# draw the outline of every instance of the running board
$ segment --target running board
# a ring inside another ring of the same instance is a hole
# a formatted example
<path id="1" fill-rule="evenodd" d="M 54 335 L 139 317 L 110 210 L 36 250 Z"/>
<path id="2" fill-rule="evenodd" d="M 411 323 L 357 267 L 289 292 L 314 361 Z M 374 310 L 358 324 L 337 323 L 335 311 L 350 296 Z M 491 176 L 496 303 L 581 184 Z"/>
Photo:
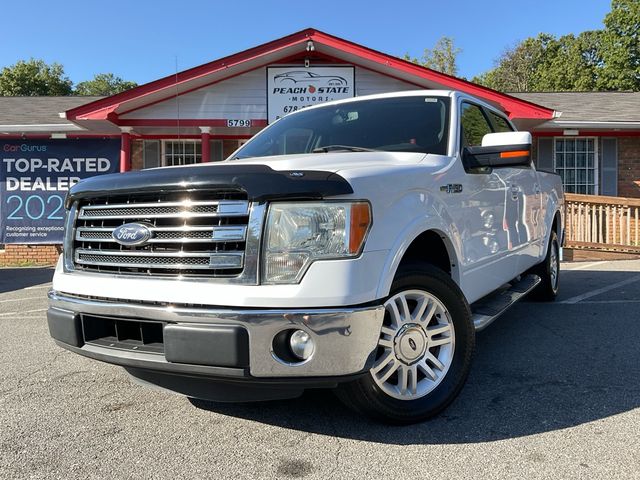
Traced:
<path id="1" fill-rule="evenodd" d="M 489 325 L 519 300 L 530 292 L 541 282 L 541 278 L 537 275 L 530 274 L 523 277 L 518 281 L 511 282 L 511 287 L 505 290 L 500 290 L 483 298 L 471 305 L 472 313 L 472 319 L 476 331 L 481 331 Z"/>

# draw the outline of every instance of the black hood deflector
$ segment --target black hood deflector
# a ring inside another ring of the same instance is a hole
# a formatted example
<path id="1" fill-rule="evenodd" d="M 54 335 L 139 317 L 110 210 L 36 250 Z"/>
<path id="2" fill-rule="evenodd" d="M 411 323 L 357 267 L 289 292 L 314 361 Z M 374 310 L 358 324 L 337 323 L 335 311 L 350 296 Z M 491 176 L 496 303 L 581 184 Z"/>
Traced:
<path id="1" fill-rule="evenodd" d="M 265 165 L 235 165 L 227 163 L 152 169 L 125 173 L 96 176 L 82 181 L 71 188 L 67 198 L 67 206 L 79 199 L 104 196 L 148 192 L 197 191 L 208 190 L 234 190 L 246 192 L 250 201 L 262 201 L 280 199 L 320 199 L 328 197 L 354 193 L 351 185 L 341 176 L 333 172 L 301 170 L 287 171 L 277 171 Z"/>

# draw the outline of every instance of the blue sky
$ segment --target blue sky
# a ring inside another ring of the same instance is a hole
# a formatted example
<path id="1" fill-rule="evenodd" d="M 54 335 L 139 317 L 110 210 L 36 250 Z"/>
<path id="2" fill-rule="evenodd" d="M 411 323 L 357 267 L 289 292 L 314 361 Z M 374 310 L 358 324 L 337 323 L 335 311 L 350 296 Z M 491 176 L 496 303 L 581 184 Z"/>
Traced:
<path id="1" fill-rule="evenodd" d="M 544 32 L 560 35 L 602 28 L 602 20 L 610 8 L 610 0 L 539 0 L 535 1 L 499 0 L 434 1 L 430 0 L 350 1 L 229 0 L 225 1 L 185 0 L 176 1 L 152 0 L 58 0 L 18 1 L 3 2 L 0 36 L 0 67 L 33 57 L 63 64 L 67 75 L 75 82 L 92 78 L 95 73 L 112 72 L 126 79 L 144 83 L 175 72 L 176 58 L 180 71 L 257 45 L 308 27 L 312 27 L 390 54 L 401 56 L 406 52 L 419 57 L 425 47 L 432 47 L 440 36 L 451 36 L 462 52 L 459 56 L 459 75 L 469 78 L 491 68 L 501 52 L 521 39 Z"/>

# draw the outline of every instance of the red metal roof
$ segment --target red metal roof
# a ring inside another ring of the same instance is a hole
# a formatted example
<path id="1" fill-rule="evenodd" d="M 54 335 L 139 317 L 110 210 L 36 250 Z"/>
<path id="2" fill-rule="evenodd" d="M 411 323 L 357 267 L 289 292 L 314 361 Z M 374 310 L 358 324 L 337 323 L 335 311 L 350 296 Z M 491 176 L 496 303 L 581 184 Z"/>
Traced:
<path id="1" fill-rule="evenodd" d="M 351 63 L 422 86 L 427 84 L 433 88 L 459 90 L 500 106 L 514 119 L 535 119 L 541 121 L 552 119 L 555 112 L 550 109 L 470 82 L 462 79 L 441 73 L 328 34 L 315 29 L 309 28 L 247 50 L 171 75 L 112 96 L 107 97 L 66 111 L 67 118 L 72 121 L 93 120 L 106 120 L 119 125 L 118 115 L 165 100 L 179 94 L 183 94 L 266 65 L 289 59 L 304 52 L 308 41 L 314 41 L 316 54 L 341 60 L 348 59 Z"/>

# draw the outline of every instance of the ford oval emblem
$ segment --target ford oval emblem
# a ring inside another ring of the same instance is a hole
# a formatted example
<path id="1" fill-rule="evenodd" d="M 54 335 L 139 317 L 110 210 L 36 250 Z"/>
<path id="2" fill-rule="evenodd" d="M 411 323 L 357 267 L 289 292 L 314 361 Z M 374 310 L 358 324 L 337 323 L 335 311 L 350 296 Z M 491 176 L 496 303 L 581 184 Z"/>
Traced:
<path id="1" fill-rule="evenodd" d="M 120 226 L 113 230 L 112 235 L 113 239 L 121 245 L 130 246 L 141 245 L 148 241 L 151 237 L 152 233 L 146 225 L 138 223 L 128 223 Z"/>

